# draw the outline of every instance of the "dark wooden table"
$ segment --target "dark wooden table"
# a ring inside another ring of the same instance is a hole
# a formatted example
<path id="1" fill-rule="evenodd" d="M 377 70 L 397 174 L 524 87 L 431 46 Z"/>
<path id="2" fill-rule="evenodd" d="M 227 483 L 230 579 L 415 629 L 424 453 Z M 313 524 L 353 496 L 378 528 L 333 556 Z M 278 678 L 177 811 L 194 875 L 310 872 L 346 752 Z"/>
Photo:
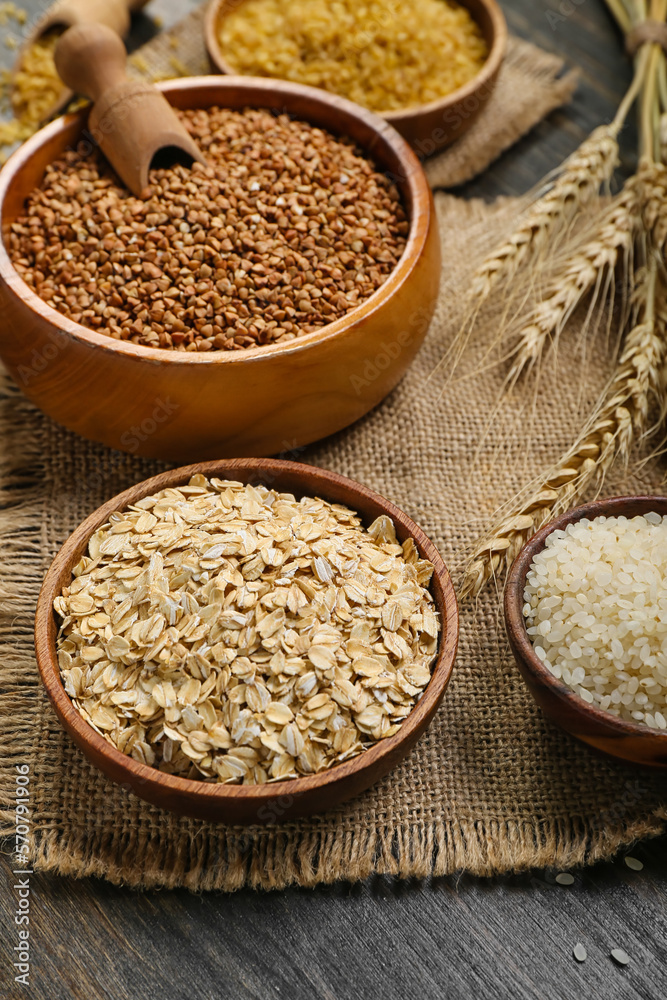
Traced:
<path id="1" fill-rule="evenodd" d="M 667 994 L 667 838 L 634 847 L 631 854 L 645 863 L 643 872 L 630 871 L 622 860 L 576 873 L 573 886 L 557 885 L 553 872 L 481 881 L 465 877 L 403 882 L 378 877 L 361 884 L 267 894 L 244 891 L 235 894 L 194 896 L 184 891 L 137 893 L 96 881 L 33 876 L 31 906 L 31 977 L 28 989 L 13 984 L 11 949 L 16 942 L 14 884 L 6 857 L 0 867 L 2 885 L 0 997 L 41 1000 L 266 1000 L 273 997 L 294 1000 L 434 1000 L 442 998 L 565 1000 L 657 1000 Z M 551 116 L 464 192 L 485 198 L 523 192 L 568 154 L 595 125 L 610 118 L 630 76 L 621 45 L 601 0 L 503 0 L 512 30 L 563 56 L 581 69 L 581 84 L 573 104 Z M 150 7 L 171 22 L 191 6 L 177 0 L 156 0 Z M 611 948 L 623 948 L 632 960 L 621 969 L 610 958 Z M 577 941 L 585 945 L 589 958 L 578 965 L 571 952 Z M 134 37 L 149 37 L 150 23 L 142 17 Z M 632 128 L 623 139 L 632 163 Z M 34 12 L 46 4 L 23 0 Z"/>

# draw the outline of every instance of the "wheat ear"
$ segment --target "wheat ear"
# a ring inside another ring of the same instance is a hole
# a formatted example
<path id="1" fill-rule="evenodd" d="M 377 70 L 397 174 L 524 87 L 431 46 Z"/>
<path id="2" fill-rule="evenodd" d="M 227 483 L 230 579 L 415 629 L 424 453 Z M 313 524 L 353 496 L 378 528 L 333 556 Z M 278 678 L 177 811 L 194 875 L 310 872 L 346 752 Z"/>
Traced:
<path id="1" fill-rule="evenodd" d="M 655 250 L 663 255 L 667 246 L 667 168 L 664 164 L 655 162 L 644 157 L 640 162 L 638 173 L 639 188 L 643 221 L 651 243 Z"/>
<path id="2" fill-rule="evenodd" d="M 639 301 L 635 324 L 627 335 L 614 378 L 582 436 L 545 479 L 519 508 L 503 518 L 475 550 L 462 587 L 461 596 L 477 595 L 489 580 L 498 578 L 509 566 L 525 542 L 553 515 L 572 506 L 586 489 L 594 483 L 601 484 L 606 473 L 617 459 L 627 459 L 634 438 L 649 429 L 649 412 L 652 395 L 660 392 L 667 356 L 667 307 L 664 287 L 658 287 L 657 261 L 652 257 L 645 278 L 639 284 L 636 297 Z"/>
<path id="3" fill-rule="evenodd" d="M 640 222 L 637 186 L 633 177 L 603 213 L 596 236 L 584 243 L 551 278 L 545 295 L 522 323 L 515 348 L 512 366 L 508 376 L 508 383 L 512 385 L 523 371 L 533 366 L 540 358 L 547 344 L 555 341 L 586 294 L 595 289 L 598 294 L 606 279 L 611 279 L 619 260 L 630 257 L 635 234 Z M 592 302 L 590 309 L 594 309 L 596 302 Z"/>
<path id="4" fill-rule="evenodd" d="M 543 249 L 551 235 L 567 226 L 578 212 L 596 196 L 601 186 L 610 179 L 618 162 L 618 124 L 599 126 L 562 165 L 561 172 L 548 192 L 532 204 L 528 214 L 510 238 L 489 255 L 474 274 L 471 289 L 472 296 L 481 302 L 501 280 L 510 280 L 524 264 Z"/>

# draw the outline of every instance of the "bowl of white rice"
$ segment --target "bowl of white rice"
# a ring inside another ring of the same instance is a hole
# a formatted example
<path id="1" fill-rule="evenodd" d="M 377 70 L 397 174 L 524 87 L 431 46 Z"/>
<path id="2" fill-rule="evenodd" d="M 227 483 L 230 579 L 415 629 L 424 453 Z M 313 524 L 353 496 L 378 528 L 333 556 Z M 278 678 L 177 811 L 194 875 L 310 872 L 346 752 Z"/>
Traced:
<path id="1" fill-rule="evenodd" d="M 570 734 L 604 752 L 634 763 L 667 768 L 667 497 L 638 496 L 613 498 L 583 505 L 560 516 L 543 527 L 522 549 L 511 568 L 505 591 L 505 616 L 511 649 L 530 691 L 547 716 Z"/>

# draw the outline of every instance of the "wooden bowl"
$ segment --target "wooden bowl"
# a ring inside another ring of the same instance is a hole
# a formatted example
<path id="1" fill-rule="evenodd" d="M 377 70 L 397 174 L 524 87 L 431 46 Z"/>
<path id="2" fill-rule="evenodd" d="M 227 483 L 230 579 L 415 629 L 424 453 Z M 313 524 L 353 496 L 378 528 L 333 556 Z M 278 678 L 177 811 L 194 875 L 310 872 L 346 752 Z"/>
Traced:
<path id="1" fill-rule="evenodd" d="M 506 626 L 509 641 L 518 666 L 534 698 L 548 717 L 572 735 L 600 751 L 629 762 L 655 767 L 667 767 L 667 731 L 657 731 L 646 726 L 624 720 L 585 702 L 566 685 L 554 677 L 536 654 L 527 632 L 523 613 L 525 580 L 533 559 L 545 546 L 547 537 L 555 530 L 562 529 L 583 518 L 622 516 L 632 517 L 653 511 L 663 515 L 667 514 L 667 497 L 636 496 L 615 498 L 589 503 L 569 511 L 547 524 L 527 542 L 512 565 L 506 584 L 504 602 Z"/>
<path id="2" fill-rule="evenodd" d="M 426 157 L 456 141 L 469 129 L 491 96 L 506 49 L 508 33 L 505 18 L 496 0 L 458 0 L 468 10 L 480 28 L 489 50 L 488 58 L 479 73 L 465 85 L 441 99 L 408 109 L 383 113 L 382 117 L 396 128 L 414 147 L 421 157 Z M 207 12 L 205 23 L 205 40 L 208 53 L 213 68 L 224 74 L 234 75 L 236 71 L 226 61 L 218 40 L 218 27 L 220 20 L 237 9 L 245 0 L 212 0 Z"/>
<path id="3" fill-rule="evenodd" d="M 35 647 L 40 675 L 61 723 L 90 761 L 112 780 L 132 789 L 138 796 L 162 808 L 203 819 L 244 824 L 264 823 L 326 810 L 370 787 L 404 758 L 432 719 L 450 680 L 458 642 L 458 618 L 457 603 L 449 574 L 435 546 L 409 517 L 384 498 L 361 485 L 332 472 L 300 464 L 276 460 L 240 459 L 223 462 L 210 462 L 169 471 L 137 485 L 104 504 L 78 527 L 56 556 L 46 576 L 39 596 L 35 624 Z M 58 628 L 52 603 L 71 579 L 72 568 L 86 551 L 90 535 L 108 520 L 111 513 L 161 489 L 184 484 L 196 473 L 264 485 L 298 495 L 313 495 L 354 508 L 367 526 L 378 516 L 386 513 L 394 522 L 399 541 L 412 536 L 421 556 L 435 565 L 430 588 L 443 628 L 430 683 L 396 735 L 383 740 L 357 757 L 318 774 L 262 786 L 213 784 L 170 775 L 138 762 L 115 749 L 84 721 L 64 690 L 57 661 L 55 643 Z"/>
<path id="4" fill-rule="evenodd" d="M 14 269 L 4 243 L 0 244 L 0 355 L 16 381 L 30 399 L 56 421 L 86 437 L 135 454 L 182 462 L 238 455 L 288 454 L 355 421 L 380 402 L 402 377 L 425 336 L 435 308 L 440 280 L 440 243 L 432 195 L 416 156 L 397 132 L 382 119 L 345 100 L 314 89 L 273 80 L 233 79 L 216 76 L 174 81 L 161 85 L 166 96 L 175 107 L 195 108 L 219 105 L 240 109 L 251 106 L 287 112 L 333 132 L 348 135 L 397 181 L 411 225 L 403 258 L 381 288 L 341 320 L 287 343 L 233 352 L 184 353 L 121 342 L 70 321 L 35 295 Z M 87 111 L 57 120 L 26 142 L 0 171 L 0 218 L 4 240 L 30 192 L 41 183 L 47 164 L 83 138 Z"/>

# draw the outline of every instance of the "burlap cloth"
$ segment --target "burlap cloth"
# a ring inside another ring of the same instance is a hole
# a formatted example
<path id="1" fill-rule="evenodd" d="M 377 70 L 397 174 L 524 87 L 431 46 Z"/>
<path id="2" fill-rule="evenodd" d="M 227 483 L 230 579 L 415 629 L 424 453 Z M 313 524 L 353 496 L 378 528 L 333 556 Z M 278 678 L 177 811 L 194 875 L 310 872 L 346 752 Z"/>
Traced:
<path id="1" fill-rule="evenodd" d="M 417 877 L 463 870 L 484 875 L 537 866 L 569 866 L 611 856 L 622 844 L 665 830 L 667 811 L 664 778 L 602 760 L 546 722 L 531 699 L 508 653 L 494 591 L 462 608 L 460 652 L 450 689 L 433 723 L 409 758 L 371 791 L 332 812 L 286 825 L 244 830 L 179 818 L 149 806 L 106 780 L 88 764 L 61 729 L 40 686 L 32 650 L 32 618 L 40 582 L 59 545 L 85 516 L 111 495 L 160 470 L 158 463 L 136 459 L 79 439 L 37 412 L 5 377 L 0 400 L 1 546 L 0 690 L 1 706 L 3 828 L 12 831 L 11 793 L 15 763 L 30 764 L 34 867 L 74 876 L 96 875 L 131 885 L 233 890 L 245 884 L 268 888 L 363 878 L 375 872 Z M 503 378 L 502 366 L 488 366 L 487 350 L 498 324 L 493 310 L 482 316 L 454 379 L 439 365 L 456 329 L 471 269 L 491 242 L 511 227 L 518 208 L 512 200 L 492 207 L 439 193 L 437 199 L 444 254 L 442 294 L 430 333 L 412 368 L 392 395 L 363 421 L 305 452 L 300 458 L 365 482 L 413 515 L 439 547 L 456 578 L 484 518 L 562 451 L 608 375 L 602 344 L 588 366 L 567 349 L 542 383 L 538 405 L 522 407 L 516 397 L 504 402 L 489 425 Z M 554 80 L 560 63 L 523 43 L 513 42 L 501 82 L 502 103 L 491 109 L 466 142 L 428 166 L 433 178 L 464 179 L 504 146 L 567 95 L 572 83 Z M 656 461 L 606 485 L 608 492 L 658 488 L 663 470 Z"/>

